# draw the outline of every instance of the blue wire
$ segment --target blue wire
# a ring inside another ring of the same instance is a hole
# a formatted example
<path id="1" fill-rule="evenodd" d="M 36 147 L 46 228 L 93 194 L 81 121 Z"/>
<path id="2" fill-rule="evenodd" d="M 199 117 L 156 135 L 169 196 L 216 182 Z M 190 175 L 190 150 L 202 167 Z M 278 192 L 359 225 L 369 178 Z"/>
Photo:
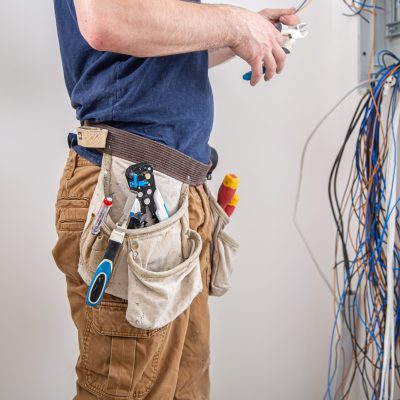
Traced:
<path id="1" fill-rule="evenodd" d="M 393 199 L 395 181 L 392 175 L 389 199 L 386 199 L 387 184 L 384 173 L 380 164 L 380 149 L 382 95 L 388 76 L 393 75 L 395 79 L 395 92 L 400 93 L 399 76 L 399 71 L 392 72 L 399 65 L 384 66 L 382 61 L 385 54 L 390 56 L 400 64 L 400 59 L 392 53 L 387 51 L 380 51 L 378 55 L 378 63 L 380 70 L 374 75 L 378 81 L 371 84 L 372 94 L 365 107 L 363 118 L 360 123 L 359 134 L 356 145 L 354 160 L 356 183 L 351 187 L 350 194 L 352 210 L 359 225 L 356 237 L 356 254 L 351 261 L 351 266 L 346 270 L 339 303 L 337 309 L 331 335 L 327 387 L 323 399 L 331 398 L 331 386 L 337 371 L 337 367 L 332 368 L 332 363 L 335 333 L 337 329 L 339 315 L 347 312 L 344 308 L 350 287 L 349 283 L 354 271 L 356 263 L 359 265 L 356 272 L 358 275 L 354 295 L 353 307 L 360 323 L 364 328 L 367 336 L 373 340 L 377 351 L 375 363 L 378 369 L 382 369 L 384 349 L 384 332 L 379 322 L 386 316 L 387 298 L 386 288 L 378 277 L 378 266 L 382 272 L 387 270 L 386 257 L 383 251 L 388 232 L 388 224 L 394 211 L 399 216 L 398 206 L 400 202 L 398 197 L 391 209 L 385 209 L 385 204 L 391 204 Z M 396 97 L 392 96 L 389 107 L 391 118 L 391 130 L 394 152 L 394 173 L 397 168 L 397 141 L 394 123 Z M 394 251 L 393 268 L 395 284 L 399 285 L 400 269 L 400 252 L 396 247 Z M 366 309 L 364 318 L 358 303 L 358 298 L 361 288 L 361 284 L 366 281 Z M 395 336 L 399 338 L 400 324 L 400 307 L 399 294 L 395 296 Z M 369 157 L 360 158 L 364 145 L 369 145 Z M 366 194 L 364 179 L 367 175 L 372 177 Z M 378 386 L 373 388 L 372 399 L 376 398 L 375 392 L 379 392 L 380 382 L 376 382 Z M 381 304 L 378 310 L 375 305 L 377 292 L 379 293 Z M 367 5 L 366 8 L 374 8 Z M 351 229 L 349 225 L 347 232 Z"/>

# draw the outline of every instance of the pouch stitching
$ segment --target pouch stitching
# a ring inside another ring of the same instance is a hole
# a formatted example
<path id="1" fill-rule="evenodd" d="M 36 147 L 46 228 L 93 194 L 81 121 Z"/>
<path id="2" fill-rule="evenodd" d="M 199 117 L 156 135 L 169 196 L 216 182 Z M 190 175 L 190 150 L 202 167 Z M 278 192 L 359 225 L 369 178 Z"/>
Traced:
<path id="1" fill-rule="evenodd" d="M 121 246 L 121 248 L 116 257 L 114 262 L 113 269 L 110 279 L 109 284 L 110 286 L 114 281 L 116 274 L 115 272 L 117 271 L 118 267 L 121 264 L 119 263 L 121 256 L 122 258 L 122 246 L 124 246 L 124 242 Z M 107 294 L 107 290 L 106 288 L 106 292 Z"/>
<path id="2" fill-rule="evenodd" d="M 166 230 L 170 229 L 174 224 L 178 224 L 183 216 L 187 215 L 188 209 L 188 205 L 189 189 L 182 189 L 181 196 L 179 202 L 178 210 L 169 218 L 164 221 L 158 223 L 145 228 L 135 229 L 125 229 L 127 239 L 131 239 L 150 238 L 156 234 L 162 233 Z M 108 215 L 102 228 L 107 234 L 111 234 L 112 230 L 116 227 L 116 224 Z"/>
<path id="3" fill-rule="evenodd" d="M 229 224 L 230 220 L 230 218 L 225 212 L 219 204 L 216 198 L 210 194 L 209 196 L 210 202 L 210 207 L 212 214 L 213 212 L 213 211 L 218 215 L 219 219 L 221 219 L 224 227 Z"/>
<path id="4" fill-rule="evenodd" d="M 200 241 L 192 239 L 197 245 L 197 249 L 185 260 L 181 263 L 174 267 L 165 271 L 150 271 L 145 269 L 138 264 L 134 259 L 132 255 L 132 250 L 128 254 L 128 266 L 131 271 L 136 274 L 148 280 L 157 280 L 169 277 L 178 271 L 182 271 L 186 269 L 193 264 L 200 262 L 199 257 L 201 250 L 201 237 Z M 199 235 L 195 230 L 190 230 L 197 235 Z M 195 238 L 199 240 L 199 237 Z M 195 265 L 192 266 L 195 268 Z M 132 267 L 131 262 L 133 265 Z"/>
<path id="5" fill-rule="evenodd" d="M 221 230 L 218 236 L 221 241 L 225 242 L 230 245 L 236 250 L 240 247 L 239 243 L 228 234 L 225 231 Z"/>
<path id="6" fill-rule="evenodd" d="M 231 287 L 230 277 L 233 270 L 232 266 L 227 280 L 226 281 L 226 285 L 219 285 L 215 283 L 217 274 L 220 269 L 221 256 L 219 249 L 219 242 L 225 243 L 235 254 L 239 247 L 239 243 L 223 230 L 230 221 L 230 218 L 225 213 L 210 193 L 210 206 L 213 220 L 214 228 L 211 245 L 211 274 L 209 287 L 210 289 L 210 294 L 220 296 L 226 293 Z M 223 211 L 225 215 L 221 214 L 221 210 Z"/>
<path id="7" fill-rule="evenodd" d="M 181 218 L 185 214 L 186 210 L 178 210 L 175 214 L 166 220 L 156 224 L 150 226 L 145 228 L 135 229 L 125 229 L 125 235 L 126 239 L 133 239 L 150 238 L 156 235 L 161 235 L 164 231 L 168 230 L 175 225 L 179 223 Z M 112 224 L 110 227 L 110 217 L 108 216 L 102 228 L 107 235 L 110 235 L 112 231 L 117 225 L 111 220 Z"/>
<path id="8" fill-rule="evenodd" d="M 149 276 L 145 274 L 140 272 L 136 269 L 132 271 L 137 275 L 144 278 L 149 281 L 158 281 L 158 280 L 167 278 L 173 274 L 156 276 Z M 189 262 L 187 262 L 187 260 L 176 267 L 175 268 L 179 267 L 183 270 L 190 266 L 193 270 L 195 268 L 197 264 L 199 264 L 198 256 L 194 258 Z M 161 271 L 164 272 L 168 272 L 170 271 L 177 272 L 173 269 L 166 271 Z M 183 266 L 184 263 L 184 268 Z"/>

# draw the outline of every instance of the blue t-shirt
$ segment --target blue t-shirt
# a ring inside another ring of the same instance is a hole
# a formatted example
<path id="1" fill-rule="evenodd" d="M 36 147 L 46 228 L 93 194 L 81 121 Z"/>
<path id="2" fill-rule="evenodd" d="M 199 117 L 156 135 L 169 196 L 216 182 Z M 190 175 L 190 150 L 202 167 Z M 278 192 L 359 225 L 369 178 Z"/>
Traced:
<path id="1" fill-rule="evenodd" d="M 204 51 L 171 56 L 148 58 L 140 58 L 109 52 L 97 51 L 90 47 L 79 31 L 73 0 L 54 0 L 59 41 L 66 85 L 78 119 L 106 123 L 112 126 L 142 135 L 178 150 L 197 160 L 207 164 L 210 158 L 210 149 L 208 142 L 213 122 L 213 98 L 208 75 L 208 53 Z"/>

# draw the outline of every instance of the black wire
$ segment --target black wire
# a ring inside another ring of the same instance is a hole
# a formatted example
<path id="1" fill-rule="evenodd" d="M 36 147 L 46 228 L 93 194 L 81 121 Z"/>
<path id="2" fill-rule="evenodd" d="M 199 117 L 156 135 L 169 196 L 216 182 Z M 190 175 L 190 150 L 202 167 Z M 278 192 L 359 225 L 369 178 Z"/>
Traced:
<path id="1" fill-rule="evenodd" d="M 367 125 L 365 129 L 366 135 L 358 134 L 356 144 L 358 148 L 363 149 L 364 159 L 353 158 L 349 176 L 340 202 L 338 194 L 338 176 L 344 152 L 362 117 L 368 109 L 373 109 L 371 92 L 367 92 L 359 101 L 350 123 L 343 142 L 335 159 L 329 176 L 328 191 L 330 205 L 337 231 L 335 248 L 336 248 L 334 269 L 338 275 L 338 267 L 343 265 L 345 273 L 348 278 L 341 314 L 343 326 L 347 331 L 351 339 L 353 357 L 339 387 L 342 392 L 341 400 L 347 399 L 354 383 L 357 372 L 359 372 L 364 395 L 369 399 L 372 392 L 375 398 L 379 395 L 382 364 L 381 356 L 378 352 L 371 354 L 370 349 L 373 334 L 379 346 L 383 349 L 383 339 L 382 334 L 385 330 L 386 305 L 379 302 L 382 306 L 374 311 L 372 322 L 374 323 L 372 334 L 366 330 L 362 342 L 358 337 L 360 319 L 356 310 L 356 301 L 366 304 L 369 298 L 369 290 L 367 286 L 357 293 L 352 291 L 352 282 L 360 272 L 361 265 L 369 265 L 368 277 L 374 288 L 373 299 L 383 299 L 386 282 L 376 275 L 375 264 L 384 262 L 380 254 L 376 255 L 372 243 L 376 238 L 370 238 L 370 243 L 366 243 L 366 248 L 360 256 L 362 264 L 350 274 L 350 265 L 347 239 L 350 229 L 351 213 L 350 209 L 347 224 L 347 234 L 345 228 L 344 211 L 348 200 L 347 196 L 351 196 L 350 200 L 356 198 L 358 179 L 357 175 L 352 173 L 355 167 L 359 170 L 365 170 L 365 176 L 361 177 L 363 185 L 367 185 L 373 177 L 379 181 L 383 176 L 382 166 L 376 170 L 371 170 L 369 160 L 381 151 L 380 139 L 375 130 L 379 122 L 377 113 L 365 121 Z M 379 238 L 384 230 L 381 214 L 385 213 L 385 209 L 376 210 L 375 204 L 384 204 L 384 194 L 381 187 L 373 185 L 371 190 L 366 193 L 361 192 L 363 204 L 367 206 L 366 212 L 368 225 L 359 220 L 357 236 L 368 237 L 367 232 L 374 231 Z M 399 65 L 400 59 L 390 52 L 383 52 L 381 57 L 382 64 L 386 66 L 386 58 L 390 57 Z M 393 90 L 389 104 L 395 104 L 400 84 L 396 83 L 396 90 Z M 398 319 L 395 324 L 395 335 L 397 342 L 400 332 L 400 325 Z M 395 260 L 400 266 L 400 250 L 396 245 Z M 391 116 L 390 108 L 387 115 L 386 130 L 391 126 Z M 335 347 L 335 360 L 342 335 L 338 335 Z M 397 353 L 394 362 L 399 376 L 400 367 Z M 396 233 L 400 238 L 400 223 L 396 218 Z M 375 324 L 380 324 L 380 333 L 375 335 Z M 396 285 L 400 293 L 400 287 L 399 276 L 396 277 Z M 384 164 L 388 153 L 385 149 L 382 165 Z M 342 260 L 338 260 L 338 251 L 342 253 Z M 399 306 L 396 299 L 395 307 L 397 311 Z M 379 101 L 377 105 L 380 112 L 381 105 Z M 336 286 L 340 290 L 339 278 Z M 356 213 L 362 210 L 355 208 Z M 376 94 L 376 98 L 380 100 L 380 96 Z M 383 237 L 383 247 L 386 241 Z M 398 208 L 395 216 L 399 215 Z"/>
<path id="2" fill-rule="evenodd" d="M 329 201 L 340 241 L 343 254 L 343 263 L 347 276 L 350 272 L 349 259 L 343 228 L 343 217 L 341 211 L 341 203 L 338 196 L 337 187 L 338 172 L 346 146 L 355 129 L 365 112 L 370 100 L 370 95 L 368 92 L 360 99 L 345 136 L 344 141 L 335 160 L 329 178 L 328 189 Z M 348 306 L 341 314 L 347 330 L 350 333 L 354 356 L 354 364 L 350 381 L 342 397 L 344 399 L 347 397 L 354 382 L 357 370 L 362 374 L 362 370 L 357 357 L 359 351 L 364 351 L 357 342 L 357 338 L 354 333 L 356 323 L 355 306 L 351 307 L 350 302 L 347 302 Z M 351 276 L 349 276 L 349 290 L 348 294 L 352 294 L 351 285 Z M 335 268 L 338 266 L 337 257 L 335 263 Z M 365 384 L 363 386 L 365 391 Z"/>

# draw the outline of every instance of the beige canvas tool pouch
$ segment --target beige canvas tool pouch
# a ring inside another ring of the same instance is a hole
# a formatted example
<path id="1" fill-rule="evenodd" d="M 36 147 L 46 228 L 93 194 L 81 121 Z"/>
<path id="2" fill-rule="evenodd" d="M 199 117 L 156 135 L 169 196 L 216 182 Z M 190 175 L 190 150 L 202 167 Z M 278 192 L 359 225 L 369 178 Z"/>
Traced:
<path id="1" fill-rule="evenodd" d="M 189 186 L 164 174 L 154 171 L 155 182 L 163 197 L 170 214 L 169 218 L 156 224 L 139 229 L 126 229 L 125 238 L 120 251 L 115 261 L 115 265 L 106 292 L 129 301 L 126 316 L 129 323 L 138 328 L 149 329 L 156 329 L 166 325 L 188 308 L 194 298 L 202 289 L 199 257 L 202 245 L 200 235 L 189 228 L 188 203 Z M 121 217 L 129 191 L 124 172 L 132 163 L 119 158 L 104 154 L 100 175 L 89 209 L 88 217 L 80 242 L 80 250 L 79 273 L 88 285 L 104 255 L 112 231 Z M 113 197 L 113 205 L 100 233 L 96 236 L 91 234 L 94 217 L 105 196 Z"/>
<path id="2" fill-rule="evenodd" d="M 222 296 L 231 288 L 231 276 L 233 268 L 233 262 L 240 244 L 224 231 L 230 220 L 228 216 L 219 204 L 216 198 L 211 193 L 208 187 L 206 185 L 206 190 L 209 198 L 213 224 L 213 233 L 211 247 L 212 260 L 211 277 L 209 291 L 210 295 L 215 296 Z"/>

